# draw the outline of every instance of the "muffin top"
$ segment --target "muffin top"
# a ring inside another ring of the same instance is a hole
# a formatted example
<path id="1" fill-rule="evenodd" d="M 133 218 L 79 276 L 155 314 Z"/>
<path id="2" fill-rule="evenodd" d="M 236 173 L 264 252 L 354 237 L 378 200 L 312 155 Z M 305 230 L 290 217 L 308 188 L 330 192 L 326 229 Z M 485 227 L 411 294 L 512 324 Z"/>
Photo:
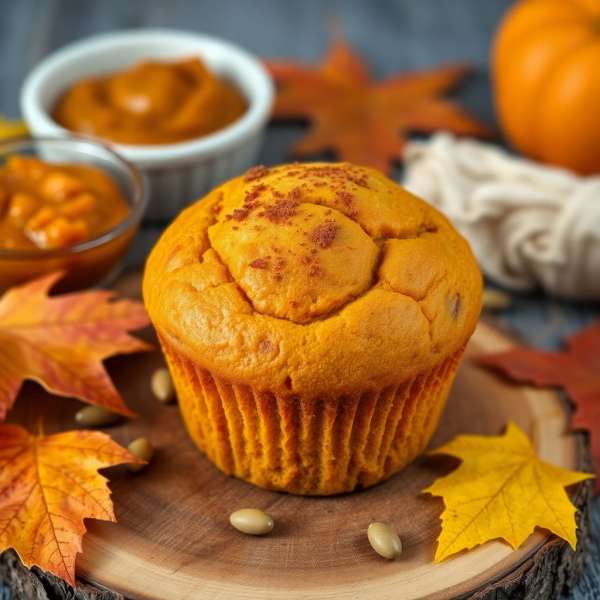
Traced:
<path id="1" fill-rule="evenodd" d="M 308 397 L 332 397 L 396 385 L 443 362 L 463 346 L 475 328 L 481 305 L 481 275 L 468 245 L 443 215 L 373 169 L 346 164 L 306 163 L 269 168 L 257 167 L 220 187 L 182 213 L 165 232 L 149 257 L 144 278 L 144 300 L 160 338 L 198 365 L 227 378 L 273 392 Z"/>

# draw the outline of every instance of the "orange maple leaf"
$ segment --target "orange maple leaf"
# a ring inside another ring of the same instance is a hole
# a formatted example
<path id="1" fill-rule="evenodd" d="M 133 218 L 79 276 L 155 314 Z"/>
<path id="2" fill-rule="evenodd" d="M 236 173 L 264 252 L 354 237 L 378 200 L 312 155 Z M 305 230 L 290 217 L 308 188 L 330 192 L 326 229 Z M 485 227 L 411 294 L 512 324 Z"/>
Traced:
<path id="1" fill-rule="evenodd" d="M 142 462 L 102 432 L 82 431 L 65 432 L 50 436 L 34 436 L 21 427 L 5 424 L 0 426 L 0 553 L 12 547 L 27 567 L 37 566 L 58 576 L 75 586 L 75 555 L 82 550 L 82 538 L 86 531 L 83 519 L 88 518 L 116 521 L 106 478 L 97 473 L 98 469 L 123 463 Z"/>
<path id="2" fill-rule="evenodd" d="M 114 386 L 102 363 L 105 358 L 116 354 L 151 349 L 149 345 L 127 334 L 127 330 L 138 329 L 150 322 L 141 303 L 129 300 L 109 302 L 115 292 L 105 291 L 84 292 L 48 298 L 49 289 L 63 274 L 58 272 L 40 278 L 21 286 L 9 289 L 0 300 L 0 420 L 4 419 L 7 411 L 12 405 L 25 379 L 35 380 L 51 393 L 78 398 L 128 416 L 136 416 L 127 407 Z"/>
<path id="3" fill-rule="evenodd" d="M 431 132 L 442 129 L 463 135 L 490 136 L 494 130 L 471 117 L 454 103 L 440 96 L 454 87 L 470 69 L 464 64 L 451 65 L 395 76 L 377 82 L 371 81 L 365 62 L 338 36 L 332 44 L 328 53 L 319 64 L 311 68 L 296 62 L 268 60 L 264 62 L 279 86 L 272 116 L 277 119 L 304 118 L 313 121 L 309 133 L 292 149 L 296 155 L 309 155 L 325 150 L 335 151 L 341 160 L 372 167 L 384 172 L 388 171 L 390 161 L 400 159 L 408 131 Z"/>

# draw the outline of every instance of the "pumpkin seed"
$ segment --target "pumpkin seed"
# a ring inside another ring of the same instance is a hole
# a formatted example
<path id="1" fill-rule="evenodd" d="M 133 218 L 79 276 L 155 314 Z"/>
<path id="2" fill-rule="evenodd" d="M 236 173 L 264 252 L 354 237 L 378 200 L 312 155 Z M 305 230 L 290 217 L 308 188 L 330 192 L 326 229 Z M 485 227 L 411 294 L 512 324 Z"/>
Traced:
<path id="1" fill-rule="evenodd" d="M 129 444 L 128 449 L 131 454 L 149 463 L 153 457 L 154 449 L 150 441 L 146 438 L 142 437 L 135 440 Z M 149 465 L 145 464 L 137 463 L 128 463 L 127 466 L 128 470 L 132 472 L 139 472 Z"/>
<path id="2" fill-rule="evenodd" d="M 100 406 L 87 406 L 76 412 L 75 419 L 78 424 L 85 427 L 102 427 L 110 425 L 120 421 L 123 417 L 116 413 Z"/>
<path id="3" fill-rule="evenodd" d="M 369 525 L 367 532 L 369 541 L 373 549 L 380 555 L 385 558 L 392 560 L 399 557 L 402 551 L 402 545 L 399 537 L 395 531 L 387 525 L 381 522 L 374 522 Z"/>
<path id="4" fill-rule="evenodd" d="M 500 290 L 487 287 L 483 289 L 482 302 L 483 307 L 492 310 L 503 310 L 511 307 L 512 299 L 510 295 Z"/>
<path id="5" fill-rule="evenodd" d="M 233 512 L 230 517 L 230 522 L 233 527 L 244 533 L 252 535 L 264 535 L 269 533 L 273 530 L 274 524 L 272 517 L 263 511 L 258 509 L 247 508 Z"/>
<path id="6" fill-rule="evenodd" d="M 151 379 L 151 387 L 152 391 L 158 400 L 164 403 L 168 403 L 172 401 L 175 395 L 175 390 L 172 378 L 167 368 L 161 368 L 154 372 Z"/>

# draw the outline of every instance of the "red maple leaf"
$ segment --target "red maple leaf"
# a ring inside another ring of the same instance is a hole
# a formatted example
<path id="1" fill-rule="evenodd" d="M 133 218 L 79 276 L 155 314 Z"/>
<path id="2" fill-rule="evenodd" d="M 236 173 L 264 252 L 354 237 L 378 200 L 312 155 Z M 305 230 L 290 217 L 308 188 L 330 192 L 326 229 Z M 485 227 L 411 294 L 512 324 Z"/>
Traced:
<path id="1" fill-rule="evenodd" d="M 563 339 L 568 352 L 563 353 L 524 349 L 520 348 L 502 353 L 475 356 L 473 360 L 479 364 L 499 369 L 514 380 L 532 383 L 539 386 L 562 386 L 577 407 L 573 419 L 573 427 L 590 431 L 592 454 L 596 471 L 595 493 L 600 492 L 600 319 L 577 334 Z"/>

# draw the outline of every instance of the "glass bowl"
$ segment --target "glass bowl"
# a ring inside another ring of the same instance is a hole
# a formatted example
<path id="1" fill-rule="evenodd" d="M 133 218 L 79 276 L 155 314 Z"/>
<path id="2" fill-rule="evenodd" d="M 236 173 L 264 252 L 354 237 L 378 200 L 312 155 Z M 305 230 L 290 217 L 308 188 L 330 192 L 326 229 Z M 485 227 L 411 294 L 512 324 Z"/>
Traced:
<path id="1" fill-rule="evenodd" d="M 73 136 L 68 138 L 41 138 L 12 140 L 0 143 L 0 167 L 4 167 L 8 158 L 13 155 L 32 156 L 53 164 L 77 164 L 101 170 L 115 182 L 130 207 L 130 213 L 117 226 L 98 237 L 70 246 L 53 249 L 10 249 L 0 248 L 0 295 L 8 288 L 55 271 L 65 271 L 65 276 L 53 289 L 59 292 L 78 290 L 104 285 L 113 280 L 120 270 L 121 264 L 136 232 L 147 205 L 148 195 L 144 178 L 138 169 L 121 158 L 105 145 L 99 142 Z"/>

